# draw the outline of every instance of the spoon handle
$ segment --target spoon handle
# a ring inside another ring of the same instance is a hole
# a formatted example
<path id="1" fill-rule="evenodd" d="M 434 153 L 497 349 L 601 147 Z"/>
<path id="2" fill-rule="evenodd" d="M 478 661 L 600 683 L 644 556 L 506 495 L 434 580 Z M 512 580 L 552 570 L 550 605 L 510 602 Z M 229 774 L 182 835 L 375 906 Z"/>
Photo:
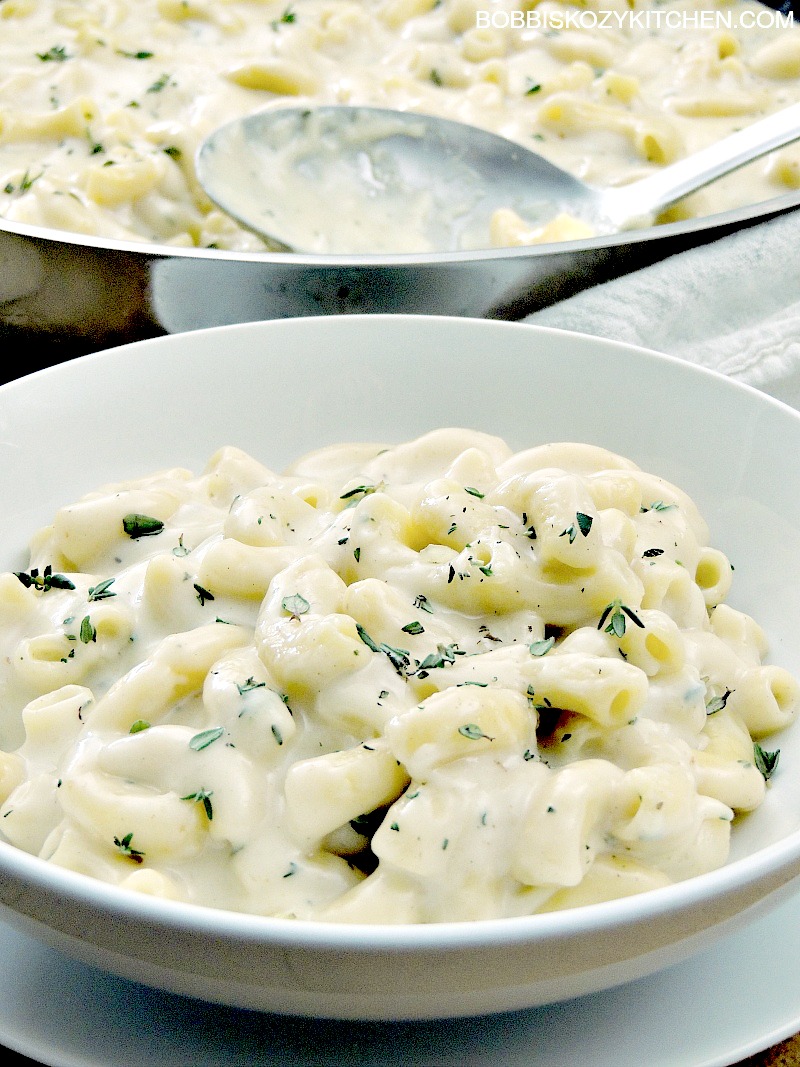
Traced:
<path id="1" fill-rule="evenodd" d="M 657 211 L 724 175 L 780 147 L 800 138 L 800 102 L 778 111 L 704 149 L 692 154 L 645 178 L 627 185 L 607 190 L 603 195 L 603 206 L 610 218 L 620 224 Z"/>

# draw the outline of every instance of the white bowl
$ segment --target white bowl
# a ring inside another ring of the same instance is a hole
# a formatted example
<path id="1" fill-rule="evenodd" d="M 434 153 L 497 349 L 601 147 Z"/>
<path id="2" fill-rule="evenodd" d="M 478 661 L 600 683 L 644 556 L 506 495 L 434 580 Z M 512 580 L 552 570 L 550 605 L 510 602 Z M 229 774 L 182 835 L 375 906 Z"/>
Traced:
<path id="1" fill-rule="evenodd" d="M 712 539 L 737 565 L 732 604 L 760 620 L 770 641 L 770 660 L 800 674 L 800 414 L 760 393 L 675 359 L 611 342 L 518 324 L 438 317 L 364 315 L 286 320 L 232 326 L 144 341 L 67 363 L 0 387 L 0 497 L 3 502 L 0 567 L 21 570 L 28 538 L 59 506 L 102 484 L 175 464 L 199 470 L 218 445 L 235 443 L 276 469 L 308 449 L 346 439 L 402 440 L 441 425 L 460 425 L 501 435 L 514 449 L 552 440 L 579 440 L 606 446 L 688 490 L 711 525 Z M 79 959 L 152 986 L 243 1007 L 344 1018 L 421 1018 L 516 1009 L 573 997 L 640 977 L 688 956 L 774 906 L 796 889 L 800 865 L 800 726 L 774 738 L 783 755 L 763 806 L 736 828 L 732 859 L 718 871 L 631 898 L 562 912 L 504 920 L 400 927 L 351 926 L 261 918 L 140 896 L 66 871 L 0 842 L 0 901 L 4 919 Z"/>

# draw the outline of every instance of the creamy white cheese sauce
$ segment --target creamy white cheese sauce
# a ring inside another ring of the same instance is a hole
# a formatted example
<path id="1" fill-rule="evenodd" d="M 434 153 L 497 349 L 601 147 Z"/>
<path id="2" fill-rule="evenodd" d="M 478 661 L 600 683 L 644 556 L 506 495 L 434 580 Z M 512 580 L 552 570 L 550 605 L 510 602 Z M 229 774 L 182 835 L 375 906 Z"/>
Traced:
<path id="1" fill-rule="evenodd" d="M 194 175 L 194 154 L 203 138 L 230 119 L 259 109 L 319 103 L 365 104 L 433 113 L 484 127 L 533 148 L 582 179 L 599 185 L 626 183 L 722 137 L 734 129 L 800 98 L 800 28 L 744 23 L 743 16 L 768 11 L 751 0 L 678 0 L 665 6 L 656 0 L 588 0 L 578 5 L 547 0 L 535 6 L 500 0 L 295 0 L 142 0 L 134 5 L 116 0 L 5 0 L 0 6 L 0 214 L 11 220 L 87 234 L 172 245 L 257 250 L 265 243 L 210 204 Z M 766 199 L 800 186 L 800 151 L 790 147 L 721 180 L 684 201 L 669 217 L 705 214 Z M 585 232 L 565 218 L 546 232 L 511 210 L 497 218 L 487 241 L 502 245 L 581 236 Z M 619 14 L 619 25 L 553 28 L 481 26 L 480 17 L 529 11 L 551 21 L 570 13 Z M 624 18 L 668 9 L 689 18 L 711 12 L 734 18 L 733 28 L 692 24 L 655 27 L 624 22 Z"/>
<path id="2" fill-rule="evenodd" d="M 758 623 L 724 603 L 733 576 L 726 557 L 708 544 L 708 528 L 686 493 L 611 452 L 581 444 L 542 445 L 514 455 L 501 439 L 468 430 L 443 429 L 397 446 L 344 444 L 312 453 L 279 476 L 236 448 L 221 449 L 201 475 L 177 469 L 104 488 L 60 510 L 33 539 L 28 570 L 0 575 L 0 832 L 6 841 L 64 867 L 140 892 L 251 913 L 337 922 L 417 923 L 502 917 L 575 906 L 644 891 L 710 870 L 726 862 L 733 817 L 762 803 L 775 756 L 756 743 L 796 718 L 800 686 L 783 668 L 765 664 L 766 644 Z"/>

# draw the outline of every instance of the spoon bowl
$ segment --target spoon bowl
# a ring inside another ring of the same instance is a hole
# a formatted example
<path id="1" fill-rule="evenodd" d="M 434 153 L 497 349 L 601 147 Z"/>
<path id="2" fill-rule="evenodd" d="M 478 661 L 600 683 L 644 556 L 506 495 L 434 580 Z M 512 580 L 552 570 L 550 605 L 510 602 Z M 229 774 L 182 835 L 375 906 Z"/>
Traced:
<path id="1" fill-rule="evenodd" d="M 504 208 L 515 212 L 535 232 L 560 217 L 571 220 L 571 231 L 585 237 L 651 226 L 661 209 L 730 171 L 800 137 L 800 103 L 769 116 L 710 147 L 635 182 L 604 190 L 584 183 L 528 148 L 480 128 L 427 114 L 369 107 L 331 106 L 260 111 L 220 127 L 201 144 L 196 161 L 198 179 L 212 201 L 244 225 L 268 240 L 276 250 L 327 255 L 370 255 L 464 251 L 493 247 L 493 221 Z"/>

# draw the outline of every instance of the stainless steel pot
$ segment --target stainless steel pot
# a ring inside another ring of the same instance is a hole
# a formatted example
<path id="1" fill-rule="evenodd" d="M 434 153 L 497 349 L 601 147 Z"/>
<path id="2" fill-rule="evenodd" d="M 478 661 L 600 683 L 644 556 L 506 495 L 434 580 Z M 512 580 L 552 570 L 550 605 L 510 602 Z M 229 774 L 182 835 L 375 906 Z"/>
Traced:
<path id="1" fill-rule="evenodd" d="M 147 337 L 245 321 L 331 313 L 402 312 L 514 319 L 586 288 L 800 205 L 800 190 L 763 203 L 710 216 L 622 234 L 565 243 L 477 252 L 384 257 L 329 257 L 271 253 L 234 253 L 211 249 L 184 249 L 113 241 L 0 221 L 0 350 L 7 358 L 3 376 L 15 377 L 42 366 L 94 350 Z"/>

